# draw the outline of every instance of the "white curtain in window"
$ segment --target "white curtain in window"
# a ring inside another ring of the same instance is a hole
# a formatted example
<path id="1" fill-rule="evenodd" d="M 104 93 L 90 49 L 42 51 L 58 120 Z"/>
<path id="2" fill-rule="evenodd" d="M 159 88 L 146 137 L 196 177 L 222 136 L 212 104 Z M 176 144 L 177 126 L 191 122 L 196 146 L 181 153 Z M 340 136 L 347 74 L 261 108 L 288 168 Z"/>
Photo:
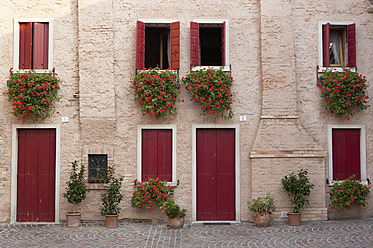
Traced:
<path id="1" fill-rule="evenodd" d="M 330 33 L 330 63 L 333 64 L 341 64 L 341 60 L 340 47 L 341 46 L 340 41 L 340 37 L 338 33 Z"/>

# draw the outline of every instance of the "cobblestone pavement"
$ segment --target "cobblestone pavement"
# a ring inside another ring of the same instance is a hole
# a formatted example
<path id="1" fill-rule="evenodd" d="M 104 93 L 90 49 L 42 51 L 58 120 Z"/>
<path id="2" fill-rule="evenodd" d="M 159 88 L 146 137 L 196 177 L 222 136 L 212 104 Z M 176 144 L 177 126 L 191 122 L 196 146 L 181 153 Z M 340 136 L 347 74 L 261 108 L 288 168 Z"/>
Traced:
<path id="1" fill-rule="evenodd" d="M 48 224 L 44 225 L 28 224 L 0 224 L 0 247 L 119 247 L 373 247 L 373 219 L 314 222 L 304 222 L 301 226 L 295 227 L 282 223 L 274 223 L 268 228 L 257 228 L 253 223 L 247 223 L 227 225 L 212 225 L 194 224 L 188 225 L 179 230 L 171 230 L 164 224 L 153 224 L 122 222 L 117 229 L 106 229 L 103 223 L 86 223 L 77 228 L 69 228 L 62 224 Z"/>

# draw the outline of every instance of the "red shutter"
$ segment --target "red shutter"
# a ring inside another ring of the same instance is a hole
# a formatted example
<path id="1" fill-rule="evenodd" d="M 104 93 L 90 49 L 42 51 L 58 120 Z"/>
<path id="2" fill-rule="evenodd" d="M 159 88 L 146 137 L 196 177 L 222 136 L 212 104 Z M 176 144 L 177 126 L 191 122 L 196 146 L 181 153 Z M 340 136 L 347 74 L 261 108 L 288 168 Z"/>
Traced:
<path id="1" fill-rule="evenodd" d="M 48 55 L 49 33 L 49 23 L 39 23 L 35 22 L 34 24 L 33 22 L 33 44 L 32 48 L 33 52 L 33 69 L 48 69 Z"/>
<path id="2" fill-rule="evenodd" d="M 180 69 L 180 22 L 173 22 L 175 23 L 171 23 L 171 68 L 176 70 L 179 69 Z"/>
<path id="3" fill-rule="evenodd" d="M 136 50 L 136 69 L 142 70 L 145 66 L 145 23 L 140 21 L 137 21 L 137 31 Z"/>
<path id="4" fill-rule="evenodd" d="M 347 26 L 347 66 L 350 67 L 356 67 L 356 37 L 355 24 L 352 24 Z"/>
<path id="5" fill-rule="evenodd" d="M 157 178 L 157 177 L 161 180 L 172 181 L 172 130 L 167 129 L 163 130 L 153 130 L 151 129 L 147 130 L 143 129 L 142 132 L 142 181 L 146 181 L 148 177 L 153 178 Z"/>
<path id="6" fill-rule="evenodd" d="M 32 53 L 32 24 L 31 22 L 29 23 L 19 23 L 20 27 L 19 46 L 19 69 L 32 69 L 31 63 Z"/>
<path id="7" fill-rule="evenodd" d="M 332 140 L 333 172 L 333 180 L 343 180 L 347 178 L 352 175 L 356 175 L 356 179 L 361 179 L 360 166 L 360 129 L 333 129 L 332 134 Z"/>
<path id="8" fill-rule="evenodd" d="M 199 23 L 193 22 L 191 22 L 190 25 L 190 62 L 192 66 L 198 66 L 199 64 Z"/>
<path id="9" fill-rule="evenodd" d="M 226 51 L 225 47 L 226 45 L 225 41 L 226 37 L 226 30 L 225 25 L 226 27 L 226 22 L 223 22 L 222 25 L 222 31 L 221 35 L 222 37 L 221 54 L 222 62 L 222 66 L 225 66 L 226 64 Z"/>
<path id="10" fill-rule="evenodd" d="M 330 44 L 330 24 L 328 23 L 323 25 L 322 26 L 322 32 L 323 50 L 323 67 L 327 67 L 330 66 L 330 52 L 329 48 Z"/>

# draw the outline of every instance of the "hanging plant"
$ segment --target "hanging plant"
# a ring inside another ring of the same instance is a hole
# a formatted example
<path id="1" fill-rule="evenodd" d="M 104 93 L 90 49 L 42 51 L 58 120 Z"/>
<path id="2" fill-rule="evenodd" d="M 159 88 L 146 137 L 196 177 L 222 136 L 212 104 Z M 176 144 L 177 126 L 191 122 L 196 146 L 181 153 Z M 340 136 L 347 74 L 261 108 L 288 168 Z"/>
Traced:
<path id="1" fill-rule="evenodd" d="M 355 113 L 353 111 L 354 106 L 363 110 L 364 110 L 370 107 L 367 103 L 368 96 L 366 92 L 367 87 L 367 82 L 366 77 L 362 75 L 355 72 L 350 71 L 349 69 L 343 68 L 343 72 L 337 72 L 336 69 L 332 70 L 328 70 L 324 71 L 322 75 L 322 79 L 318 86 L 322 88 L 321 96 L 325 101 L 323 107 L 336 115 L 349 118 L 349 117 L 353 117 Z"/>
<path id="2" fill-rule="evenodd" d="M 192 71 L 181 79 L 184 83 L 187 90 L 192 94 L 192 98 L 190 100 L 200 104 L 201 106 L 202 113 L 200 112 L 201 115 L 206 116 L 206 114 L 217 115 L 215 116 L 220 117 L 223 119 L 232 119 L 234 115 L 232 107 L 233 101 L 233 95 L 234 95 L 231 91 L 233 81 L 230 75 L 222 71 L 222 69 L 201 69 L 196 71 Z"/>
<path id="3" fill-rule="evenodd" d="M 36 73 L 32 70 L 24 73 L 11 73 L 8 82 L 8 91 L 3 93 L 4 95 L 8 96 L 8 100 L 13 103 L 13 115 L 22 118 L 24 123 L 30 119 L 34 118 L 37 119 L 44 119 L 50 116 L 54 112 L 54 108 L 51 106 L 54 101 L 59 101 L 60 97 L 57 96 L 61 81 L 58 77 L 56 73 L 52 72 L 48 73 Z"/>
<path id="4" fill-rule="evenodd" d="M 150 69 L 141 70 L 132 80 L 132 85 L 134 89 L 135 100 L 139 101 L 142 111 L 142 115 L 148 114 L 152 116 L 152 118 L 158 118 L 162 116 L 169 115 L 174 115 L 177 113 L 177 109 L 175 106 L 176 101 L 180 102 L 178 95 L 182 92 L 177 87 L 177 81 L 178 75 L 171 70 L 161 70 L 158 68 Z"/>

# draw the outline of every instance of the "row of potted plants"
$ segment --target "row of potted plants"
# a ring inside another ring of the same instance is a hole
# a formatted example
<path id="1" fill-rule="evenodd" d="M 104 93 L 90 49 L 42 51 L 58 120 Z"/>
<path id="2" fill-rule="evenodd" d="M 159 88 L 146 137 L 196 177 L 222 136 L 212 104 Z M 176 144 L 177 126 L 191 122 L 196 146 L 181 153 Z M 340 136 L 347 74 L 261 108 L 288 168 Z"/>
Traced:
<path id="1" fill-rule="evenodd" d="M 157 178 L 156 179 L 148 178 L 147 182 L 142 182 L 134 181 L 134 190 L 132 198 L 132 205 L 141 208 L 147 208 L 151 212 L 153 207 L 159 207 L 160 210 L 164 211 L 168 218 L 169 228 L 180 228 L 184 225 L 185 209 L 181 209 L 179 205 L 175 203 L 173 199 L 168 196 L 173 191 L 173 187 L 168 186 L 166 181 L 162 181 Z M 103 184 L 104 191 L 101 194 L 101 202 L 102 204 L 100 212 L 106 219 L 106 228 L 116 228 L 118 225 L 118 215 L 120 212 L 120 203 L 123 199 L 123 196 L 121 192 L 123 177 L 115 175 L 115 170 L 113 166 L 108 166 L 106 175 L 101 176 L 100 179 Z M 73 204 L 73 209 L 75 210 L 78 204 L 82 202 L 86 197 L 87 192 L 89 192 L 84 175 L 85 167 L 82 163 L 79 169 L 78 161 L 73 161 L 69 180 L 67 183 L 66 191 L 63 195 L 69 203 Z M 78 227 L 80 224 L 81 216 L 81 212 L 72 211 L 66 213 L 67 225 L 69 227 Z"/>
<path id="2" fill-rule="evenodd" d="M 281 181 L 283 188 L 288 194 L 291 200 L 291 203 L 293 207 L 293 211 L 288 213 L 288 219 L 289 225 L 294 225 L 296 226 L 301 224 L 301 216 L 300 209 L 309 205 L 309 200 L 305 198 L 310 195 L 311 190 L 314 186 L 312 183 L 311 185 L 307 176 L 308 172 L 309 171 L 301 169 L 296 174 L 292 173 L 284 177 Z M 329 207 L 337 210 L 341 208 L 349 209 L 350 210 L 353 204 L 365 207 L 368 203 L 366 201 L 366 197 L 369 192 L 371 187 L 363 184 L 358 180 L 354 180 L 354 175 L 343 181 L 335 182 L 331 190 L 327 192 L 330 196 L 330 202 Z M 272 219 L 271 215 L 276 209 L 273 195 L 268 194 L 264 197 L 260 197 L 248 202 L 248 207 L 254 216 L 254 221 L 257 227 L 265 227 L 269 225 Z"/>

